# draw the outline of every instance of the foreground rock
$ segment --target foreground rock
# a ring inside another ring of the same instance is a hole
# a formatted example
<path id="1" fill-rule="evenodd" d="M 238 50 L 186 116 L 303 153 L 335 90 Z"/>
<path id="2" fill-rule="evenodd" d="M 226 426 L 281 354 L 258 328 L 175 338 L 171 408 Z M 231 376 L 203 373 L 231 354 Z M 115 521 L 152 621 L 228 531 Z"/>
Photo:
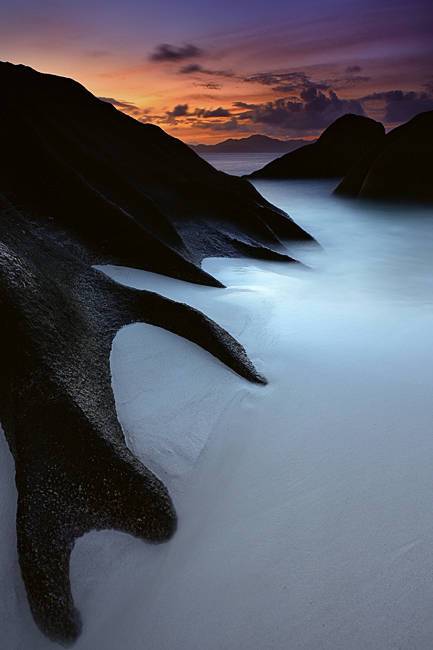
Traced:
<path id="1" fill-rule="evenodd" d="M 112 390 L 109 358 L 113 338 L 121 326 L 138 321 L 160 326 L 198 344 L 248 380 L 260 383 L 264 381 L 255 370 L 242 348 L 231 336 L 196 310 L 147 291 L 138 291 L 120 286 L 68 251 L 69 243 L 42 228 L 31 225 L 27 217 L 1 200 L 0 282 L 2 361 L 0 415 L 15 461 L 18 496 L 17 533 L 19 560 L 34 618 L 41 629 L 53 639 L 73 640 L 80 630 L 79 617 L 73 605 L 69 580 L 69 558 L 76 538 L 92 529 L 115 528 L 152 542 L 161 542 L 170 538 L 176 527 L 176 515 L 165 486 L 128 451 L 117 417 Z"/>
<path id="2" fill-rule="evenodd" d="M 0 81 L 5 91 L 0 110 L 3 160 L 8 162 L 3 168 L 0 188 L 39 218 L 50 219 L 58 226 L 73 231 L 94 250 L 95 258 L 129 265 L 204 284 L 220 284 L 200 269 L 200 261 L 207 256 L 261 255 L 286 254 L 282 239 L 310 239 L 308 235 L 282 212 L 263 199 L 248 182 L 215 170 L 188 147 L 153 125 L 140 123 L 96 98 L 76 82 L 64 78 L 41 74 L 23 66 L 0 64 Z"/>
<path id="3" fill-rule="evenodd" d="M 385 131 L 383 125 L 369 118 L 351 114 L 347 114 L 337 120 L 326 129 L 315 143 L 306 145 L 271 162 L 261 169 L 251 174 L 249 178 L 274 178 L 278 179 L 301 178 L 327 178 L 344 176 L 357 161 L 377 148 L 382 142 L 385 136 Z"/>
<path id="4" fill-rule="evenodd" d="M 393 130 L 387 134 L 378 150 L 373 151 L 353 167 L 334 192 L 342 196 L 375 199 L 419 201 L 433 201 L 433 110 L 418 115 L 408 122 Z"/>
<path id="5" fill-rule="evenodd" d="M 217 172 L 184 145 L 151 125 L 142 125 L 99 100 L 73 81 L 41 74 L 24 67 L 0 63 L 0 80 L 4 93 L 0 109 L 0 131 L 2 142 L 2 167 L 0 177 L 0 272 L 1 336 L 0 417 L 15 461 L 18 496 L 17 531 L 19 560 L 33 616 L 42 631 L 55 640 L 73 641 L 80 632 L 80 618 L 74 607 L 69 580 L 69 558 L 76 538 L 92 529 L 115 528 L 155 543 L 169 539 L 176 529 L 176 515 L 166 487 L 128 451 L 116 414 L 110 375 L 109 357 L 113 338 L 121 326 L 138 320 L 159 326 L 195 342 L 248 381 L 264 383 L 241 346 L 229 334 L 198 311 L 150 292 L 121 287 L 91 266 L 97 263 L 116 263 L 139 267 L 185 280 L 216 286 L 222 286 L 199 267 L 201 258 L 212 255 L 253 255 L 289 261 L 281 240 L 311 238 L 279 210 L 267 203 L 247 182 Z"/>

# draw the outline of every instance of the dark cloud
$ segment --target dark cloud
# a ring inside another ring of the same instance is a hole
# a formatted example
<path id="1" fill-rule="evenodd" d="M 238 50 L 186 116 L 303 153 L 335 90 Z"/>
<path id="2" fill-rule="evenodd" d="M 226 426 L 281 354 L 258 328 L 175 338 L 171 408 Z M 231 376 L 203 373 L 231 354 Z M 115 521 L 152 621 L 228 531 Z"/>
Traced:
<path id="1" fill-rule="evenodd" d="M 177 62 L 202 56 L 203 52 L 200 48 L 192 44 L 186 44 L 182 46 L 176 46 L 164 43 L 157 46 L 154 51 L 150 54 L 149 59 L 156 62 L 167 62 L 165 61 Z"/>
<path id="2" fill-rule="evenodd" d="M 346 67 L 343 75 L 332 79 L 327 80 L 329 87 L 335 90 L 353 87 L 371 81 L 371 77 L 365 75 L 361 75 L 362 67 L 358 65 L 352 65 Z"/>
<path id="3" fill-rule="evenodd" d="M 189 108 L 188 104 L 178 104 L 170 111 L 166 111 L 166 120 L 170 122 L 175 122 L 176 118 L 188 116 L 189 114 Z"/>
<path id="4" fill-rule="evenodd" d="M 258 83 L 272 88 L 275 92 L 284 93 L 298 93 L 304 89 L 310 88 L 314 88 L 318 90 L 325 90 L 329 89 L 329 84 L 323 81 L 316 82 L 311 80 L 309 76 L 304 72 L 300 71 L 294 72 L 267 72 L 254 74 L 243 78 L 244 81 L 250 83 Z"/>
<path id="5" fill-rule="evenodd" d="M 362 75 L 353 75 L 344 79 L 340 80 L 342 84 L 344 84 L 347 88 L 347 86 L 359 84 L 364 83 L 371 81 L 371 77 Z"/>
<path id="6" fill-rule="evenodd" d="M 371 77 L 362 75 L 349 74 L 344 76 L 331 79 L 327 80 L 329 87 L 335 91 L 355 87 L 371 81 Z"/>
<path id="7" fill-rule="evenodd" d="M 262 104 L 247 104 L 240 102 L 235 103 L 238 108 L 249 108 L 237 116 L 238 120 L 245 121 L 250 121 L 255 124 L 266 125 L 278 131 L 282 131 L 286 133 L 303 131 L 312 132 L 325 128 L 336 119 L 347 113 L 364 114 L 364 109 L 360 101 L 339 98 L 335 92 L 331 90 L 324 92 L 313 87 L 302 89 L 299 98 L 282 98 Z"/>
<path id="8" fill-rule="evenodd" d="M 220 90 L 222 87 L 222 85 L 218 83 L 214 82 L 210 81 L 212 82 L 196 83 L 194 85 L 199 87 L 203 87 L 209 90 Z"/>
<path id="9" fill-rule="evenodd" d="M 197 108 L 195 111 L 195 115 L 202 118 L 210 118 L 229 117 L 231 114 L 230 110 L 226 109 L 222 107 L 219 107 L 215 109 L 211 109 Z"/>
<path id="10" fill-rule="evenodd" d="M 202 74 L 219 77 L 225 77 L 229 78 L 235 76 L 233 72 L 225 70 L 215 70 L 207 68 L 199 64 L 188 64 L 179 69 L 178 73 L 187 75 L 192 74 Z"/>
<path id="11" fill-rule="evenodd" d="M 228 70 L 221 70 L 209 68 L 201 63 L 193 61 L 176 67 L 178 74 L 192 76 L 193 85 L 213 90 L 221 89 L 219 81 L 225 77 L 232 78 L 239 82 L 259 84 L 266 87 L 266 96 L 273 90 L 275 99 L 264 102 L 235 101 L 230 108 L 217 105 L 220 100 L 217 95 L 206 94 L 189 95 L 190 102 L 217 106 L 192 108 L 188 103 L 178 104 L 161 115 L 153 114 L 151 109 L 142 109 L 130 102 L 111 98 L 102 98 L 128 114 L 144 122 L 151 121 L 174 128 L 180 126 L 222 132 L 255 132 L 259 129 L 270 135 L 315 135 L 347 112 L 362 115 L 368 114 L 391 125 L 406 121 L 419 112 L 433 109 L 433 81 L 427 76 L 423 91 L 411 91 L 393 90 L 364 95 L 359 90 L 356 98 L 348 99 L 343 96 L 348 88 L 360 87 L 371 79 L 364 74 L 360 65 L 349 65 L 333 78 L 314 80 L 305 71 L 271 71 L 252 74 L 246 77 Z M 153 60 L 178 62 L 189 57 L 200 56 L 203 52 L 191 44 L 179 47 L 160 45 L 152 55 Z"/>
<path id="12" fill-rule="evenodd" d="M 239 132 L 250 133 L 251 129 L 249 125 L 239 123 L 235 116 L 230 119 L 223 122 L 215 122 L 197 121 L 193 123 L 195 128 L 217 132 Z"/>
<path id="13" fill-rule="evenodd" d="M 193 120 L 189 120 L 192 124 L 197 119 L 222 118 L 231 116 L 230 110 L 223 107 L 211 108 L 196 108 L 192 111 L 189 110 L 189 104 L 178 104 L 171 111 L 167 111 L 165 115 L 165 121 L 171 123 L 177 123 L 179 118 L 194 118 Z"/>
<path id="14" fill-rule="evenodd" d="M 348 74 L 356 74 L 361 72 L 362 70 L 362 68 L 358 65 L 351 65 L 353 66 L 349 66 L 345 69 L 345 73 Z"/>
<path id="15" fill-rule="evenodd" d="M 312 80 L 308 74 L 302 71 L 288 72 L 267 72 L 254 74 L 244 78 L 244 82 L 257 83 L 270 87 L 276 93 L 287 95 L 294 95 L 299 96 L 304 90 L 313 89 L 320 91 L 329 91 L 352 87 L 370 81 L 370 77 L 358 74 L 363 68 L 354 65 L 346 68 L 344 75 L 336 78 L 320 80 L 318 81 Z"/>
<path id="16" fill-rule="evenodd" d="M 383 119 L 385 123 L 396 124 L 407 121 L 419 113 L 426 111 L 433 110 L 433 94 L 430 92 L 421 92 L 411 91 L 394 90 L 383 92 L 377 92 L 362 98 L 362 102 L 366 104 L 373 102 L 383 103 Z"/>
<path id="17" fill-rule="evenodd" d="M 189 64 L 187 65 L 182 67 L 179 71 L 180 74 L 191 74 L 204 72 L 204 68 L 201 65 L 197 64 Z"/>
<path id="18" fill-rule="evenodd" d="M 244 102 L 242 101 L 238 101 L 233 103 L 233 106 L 237 108 L 244 109 L 255 109 L 257 106 L 257 104 Z"/>
<path id="19" fill-rule="evenodd" d="M 176 105 L 171 113 L 174 117 L 179 117 L 184 116 L 188 114 L 188 104 L 178 104 L 180 105 Z"/>

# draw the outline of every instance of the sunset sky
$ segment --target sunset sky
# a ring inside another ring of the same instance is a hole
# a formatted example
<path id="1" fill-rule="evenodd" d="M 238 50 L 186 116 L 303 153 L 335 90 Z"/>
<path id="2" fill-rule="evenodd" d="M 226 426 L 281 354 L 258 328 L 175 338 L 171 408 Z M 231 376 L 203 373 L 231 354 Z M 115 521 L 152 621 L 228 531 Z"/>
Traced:
<path id="1" fill-rule="evenodd" d="M 39 70 L 73 77 L 98 96 L 106 98 L 138 119 L 154 122 L 170 133 L 190 143 L 219 141 L 226 138 L 261 133 L 282 138 L 315 136 L 334 119 L 347 112 L 363 113 L 382 120 L 389 127 L 408 119 L 420 111 L 433 109 L 433 0 L 239 0 L 212 2 L 205 0 L 162 0 L 156 3 L 145 0 L 82 0 L 68 1 L 2 0 L 0 7 L 0 59 L 29 65 Z"/>

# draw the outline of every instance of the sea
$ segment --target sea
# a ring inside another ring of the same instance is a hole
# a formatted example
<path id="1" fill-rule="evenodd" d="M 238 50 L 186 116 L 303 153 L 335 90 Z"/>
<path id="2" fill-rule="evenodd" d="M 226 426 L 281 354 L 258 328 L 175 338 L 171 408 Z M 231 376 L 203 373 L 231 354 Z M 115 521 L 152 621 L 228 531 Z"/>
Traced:
<path id="1" fill-rule="evenodd" d="M 75 650 L 137 650 L 144 647 L 159 650 L 432 650 L 433 628 L 433 208 L 342 199 L 332 195 L 337 181 L 255 181 L 256 189 L 314 236 L 319 245 L 286 243 L 287 254 L 303 264 L 237 259 L 204 259 L 203 267 L 221 280 L 227 289 L 203 287 L 131 268 L 100 267 L 117 282 L 157 292 L 200 309 L 239 339 L 259 371 L 269 379 L 266 387 L 248 384 L 196 345 L 147 323 L 123 327 L 114 340 L 110 364 L 118 414 L 129 447 L 164 480 L 173 496 L 179 516 L 179 530 L 169 543 L 155 547 L 114 531 L 93 532 L 78 540 L 71 559 L 72 590 L 85 624 Z M 53 646 L 37 631 L 28 611 L 15 557 L 15 500 L 12 459 L 2 441 L 0 560 L 1 586 L 0 618 L 4 647 L 16 650 L 47 650 Z M 221 170 L 242 175 L 267 162 L 269 157 L 220 156 L 212 161 Z"/>

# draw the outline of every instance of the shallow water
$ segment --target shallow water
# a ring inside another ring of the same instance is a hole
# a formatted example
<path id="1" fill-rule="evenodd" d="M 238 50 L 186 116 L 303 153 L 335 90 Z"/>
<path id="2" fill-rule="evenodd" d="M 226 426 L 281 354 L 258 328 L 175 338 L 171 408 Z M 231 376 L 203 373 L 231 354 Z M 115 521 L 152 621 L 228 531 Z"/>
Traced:
<path id="1" fill-rule="evenodd" d="M 323 247 L 289 245 L 288 251 L 310 267 L 246 260 L 205 259 L 204 267 L 228 287 L 224 290 L 201 287 L 144 272 L 112 267 L 104 270 L 120 282 L 154 290 L 202 309 L 239 339 L 269 383 L 266 387 L 250 386 L 195 345 L 150 325 L 135 325 L 122 329 L 115 339 L 111 360 L 116 404 L 129 446 L 167 482 L 179 511 L 179 530 L 172 542 L 156 548 L 115 532 L 91 533 L 78 542 L 72 561 L 72 587 L 84 621 L 84 633 L 75 647 L 80 650 L 150 648 L 154 650 L 338 650 L 431 650 L 433 638 L 433 432 L 433 210 L 377 206 L 331 197 L 332 182 L 262 182 L 255 184 L 264 196 L 287 211 L 319 240 Z M 8 601 L 7 637 L 11 650 L 36 650 L 54 647 L 35 631 L 19 592 L 12 604 Z M 7 523 L 13 520 L 9 507 L 4 507 Z M 13 568 L 11 580 L 21 589 Z"/>
<path id="2" fill-rule="evenodd" d="M 238 153 L 227 154 L 221 153 L 199 154 L 203 158 L 217 169 L 233 175 L 239 176 L 249 174 L 259 169 L 281 155 L 281 153 L 246 153 L 248 154 Z"/>

